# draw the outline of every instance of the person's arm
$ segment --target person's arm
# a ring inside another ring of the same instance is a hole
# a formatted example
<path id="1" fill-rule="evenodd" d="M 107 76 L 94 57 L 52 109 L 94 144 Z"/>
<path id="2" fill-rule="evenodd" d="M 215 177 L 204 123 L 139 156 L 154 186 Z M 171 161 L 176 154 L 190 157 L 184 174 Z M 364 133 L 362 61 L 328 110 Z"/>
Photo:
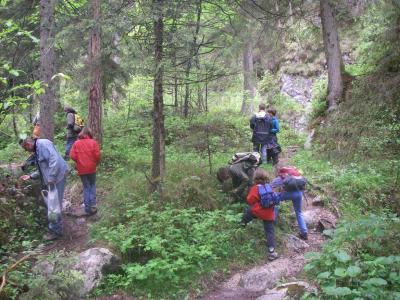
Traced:
<path id="1" fill-rule="evenodd" d="M 249 205 L 253 205 L 258 202 L 259 202 L 260 198 L 259 200 L 258 187 L 257 185 L 254 185 L 250 190 L 248 195 L 247 196 L 246 200 Z"/>
<path id="2" fill-rule="evenodd" d="M 254 130 L 255 126 L 255 116 L 253 116 L 250 120 L 250 128 Z"/>
<path id="3" fill-rule="evenodd" d="M 243 171 L 238 174 L 239 175 L 240 185 L 235 189 L 235 193 L 239 194 L 237 195 L 242 195 L 246 188 L 247 190 L 249 182 L 249 176 L 248 178 L 247 174 Z"/>
<path id="4" fill-rule="evenodd" d="M 100 148 L 97 142 L 95 140 L 94 153 L 94 157 L 97 165 L 100 161 L 101 155 Z"/>
<path id="5" fill-rule="evenodd" d="M 53 149 L 49 149 L 47 148 L 43 149 L 44 155 L 44 156 L 48 162 L 49 171 L 48 184 L 55 183 L 59 169 L 57 163 L 58 165 L 58 154 L 53 146 Z"/>
<path id="6" fill-rule="evenodd" d="M 73 129 L 75 121 L 75 117 L 73 113 L 68 113 L 67 116 L 67 129 Z"/>
<path id="7" fill-rule="evenodd" d="M 70 158 L 75 161 L 77 161 L 77 153 L 76 148 L 77 142 L 75 142 L 72 146 L 70 153 Z"/>
<path id="8" fill-rule="evenodd" d="M 278 119 L 274 118 L 272 121 L 272 126 L 273 124 L 271 131 L 271 133 L 275 133 L 274 134 L 278 133 L 280 128 Z"/>

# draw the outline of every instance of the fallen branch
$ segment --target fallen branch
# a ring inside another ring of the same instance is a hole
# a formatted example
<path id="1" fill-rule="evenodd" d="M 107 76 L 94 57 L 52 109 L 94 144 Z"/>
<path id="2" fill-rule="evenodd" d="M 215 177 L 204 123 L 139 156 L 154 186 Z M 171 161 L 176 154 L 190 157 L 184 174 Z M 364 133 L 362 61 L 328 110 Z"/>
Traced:
<path id="1" fill-rule="evenodd" d="M 1 276 L 0 294 L 1 294 L 6 283 L 6 279 L 7 273 L 11 272 L 14 269 L 21 263 L 26 260 L 32 256 L 33 256 L 33 253 L 31 253 L 29 254 L 24 256 L 13 264 L 6 269 Z"/>

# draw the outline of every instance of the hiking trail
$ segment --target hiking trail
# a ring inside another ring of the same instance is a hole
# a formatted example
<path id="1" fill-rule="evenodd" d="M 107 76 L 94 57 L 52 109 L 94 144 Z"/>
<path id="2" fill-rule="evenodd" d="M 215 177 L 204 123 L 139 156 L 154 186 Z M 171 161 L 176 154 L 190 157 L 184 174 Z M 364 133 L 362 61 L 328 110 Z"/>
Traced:
<path id="1" fill-rule="evenodd" d="M 270 263 L 265 256 L 265 263 L 254 266 L 248 269 L 241 270 L 231 275 L 227 281 L 213 283 L 213 288 L 206 287 L 210 292 L 197 298 L 204 300 L 250 300 L 254 299 L 261 300 L 272 300 L 283 299 L 288 296 L 297 296 L 305 290 L 310 291 L 316 289 L 302 280 L 301 275 L 303 268 L 306 263 L 305 253 L 319 251 L 326 239 L 322 234 L 323 229 L 335 228 L 337 218 L 328 208 L 324 207 L 318 196 L 314 196 L 310 192 L 306 192 L 302 204 L 302 210 L 305 221 L 308 227 L 308 241 L 303 241 L 297 237 L 298 228 L 295 218 L 292 224 L 292 234 L 286 234 L 282 239 L 284 243 L 279 249 L 279 258 Z M 286 163 L 288 158 L 295 154 L 297 148 L 289 147 L 284 156 L 280 158 L 280 162 Z M 283 205 L 290 205 L 293 215 L 294 212 L 290 201 L 286 201 Z M 292 284 L 282 284 L 282 282 L 290 283 Z"/>

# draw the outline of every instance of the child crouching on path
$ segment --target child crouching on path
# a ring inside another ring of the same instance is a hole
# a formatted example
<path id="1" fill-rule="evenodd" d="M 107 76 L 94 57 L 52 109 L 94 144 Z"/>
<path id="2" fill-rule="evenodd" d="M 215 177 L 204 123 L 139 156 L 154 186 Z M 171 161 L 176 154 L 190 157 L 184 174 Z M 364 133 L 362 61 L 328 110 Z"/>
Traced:
<path id="1" fill-rule="evenodd" d="M 270 197 L 271 202 L 277 203 L 277 195 L 273 193 L 271 188 L 268 183 L 269 181 L 268 175 L 265 170 L 261 169 L 257 169 L 254 174 L 253 180 L 254 182 L 254 186 L 250 190 L 247 196 L 247 202 L 250 206 L 246 210 L 242 218 L 242 224 L 246 225 L 255 218 L 263 220 L 264 229 L 266 237 L 267 242 L 268 260 L 274 260 L 279 257 L 275 250 L 275 245 L 274 222 L 275 217 L 274 214 L 274 207 L 273 205 L 265 209 L 261 204 L 261 197 L 259 189 L 272 191 L 271 193 L 267 193 L 267 197 Z"/>
<path id="2" fill-rule="evenodd" d="M 85 210 L 86 215 L 92 215 L 97 212 L 96 201 L 96 167 L 100 160 L 100 148 L 97 142 L 93 138 L 91 131 L 85 126 L 78 136 L 78 140 L 73 145 L 70 154 L 70 158 L 76 162 L 76 168 L 83 184 L 83 194 Z"/>

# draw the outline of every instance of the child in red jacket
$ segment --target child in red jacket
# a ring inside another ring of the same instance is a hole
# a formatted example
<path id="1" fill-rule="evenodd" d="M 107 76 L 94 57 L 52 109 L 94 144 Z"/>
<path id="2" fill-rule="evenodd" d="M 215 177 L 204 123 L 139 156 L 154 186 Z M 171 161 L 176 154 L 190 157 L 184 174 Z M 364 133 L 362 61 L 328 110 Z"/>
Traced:
<path id="1" fill-rule="evenodd" d="M 97 142 L 93 139 L 91 131 L 86 127 L 84 127 L 78 136 L 78 140 L 73 145 L 70 154 L 70 158 L 75 161 L 78 174 L 80 176 L 83 186 L 83 188 L 85 211 L 87 215 L 91 215 L 97 213 L 96 202 L 96 167 L 100 160 L 100 148 Z"/>
<path id="2" fill-rule="evenodd" d="M 261 199 L 259 191 L 259 187 L 262 185 L 265 186 L 269 180 L 268 175 L 265 170 L 261 169 L 257 169 L 254 174 L 253 180 L 255 184 L 250 190 L 247 196 L 247 202 L 250 206 L 246 210 L 242 218 L 242 224 L 246 225 L 255 218 L 263 219 L 264 229 L 265 233 L 267 242 L 268 256 L 267 255 L 268 260 L 274 260 L 279 257 L 275 250 L 274 220 L 275 219 L 274 212 L 274 206 L 267 208 L 263 208 L 261 204 Z M 276 197 L 275 193 L 273 197 Z"/>

